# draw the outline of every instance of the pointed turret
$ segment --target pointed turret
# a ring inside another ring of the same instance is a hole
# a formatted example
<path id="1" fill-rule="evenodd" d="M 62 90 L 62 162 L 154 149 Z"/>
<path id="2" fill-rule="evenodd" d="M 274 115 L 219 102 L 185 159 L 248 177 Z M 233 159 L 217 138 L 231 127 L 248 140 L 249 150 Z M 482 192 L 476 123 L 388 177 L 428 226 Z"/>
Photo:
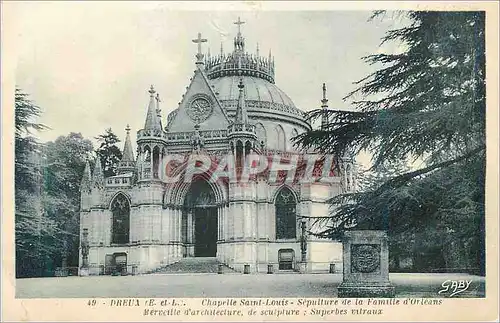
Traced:
<path id="1" fill-rule="evenodd" d="M 117 174 L 123 174 L 129 172 L 133 172 L 135 168 L 135 160 L 131 142 L 130 135 L 130 130 L 131 130 L 129 125 L 128 124 L 125 130 L 126 130 L 126 137 L 124 145 L 123 153 L 122 158 L 117 168 Z"/>
<path id="2" fill-rule="evenodd" d="M 96 159 L 96 161 L 92 178 L 92 181 L 93 187 L 100 188 L 104 187 L 104 174 L 102 168 L 100 157 L 98 156 Z"/>
<path id="3" fill-rule="evenodd" d="M 147 114 L 144 129 L 146 131 L 150 130 L 151 131 L 161 130 L 161 125 L 158 116 L 157 108 L 155 102 L 155 96 L 156 90 L 155 92 L 154 88 L 152 84 L 149 91 L 150 95 L 150 100 L 148 106 Z"/>
<path id="4" fill-rule="evenodd" d="M 81 183 L 81 189 L 82 193 L 87 192 L 91 189 L 92 176 L 91 173 L 90 164 L 88 160 L 86 160 L 85 168 L 84 171 Z"/>
<path id="5" fill-rule="evenodd" d="M 323 97 L 321 101 L 322 105 L 321 104 L 322 112 L 323 112 L 321 118 L 321 129 L 325 130 L 328 124 L 328 117 L 327 113 L 328 105 L 328 100 L 326 97 L 326 85 L 324 82 L 322 87 L 323 93 Z"/>
<path id="6" fill-rule="evenodd" d="M 243 139 L 244 142 L 247 141 L 253 146 L 253 144 L 256 140 L 255 125 L 249 123 L 249 121 L 246 109 L 244 87 L 243 81 L 241 78 L 238 85 L 239 91 L 239 96 L 234 118 L 234 122 L 228 126 L 228 138 L 231 140 Z M 236 146 L 236 140 L 233 145 Z"/>
<path id="7" fill-rule="evenodd" d="M 129 125 L 127 125 L 126 132 L 126 138 L 124 146 L 122 161 L 130 162 L 134 162 L 135 161 L 132 147 L 130 136 L 130 131 L 131 129 Z"/>
<path id="8" fill-rule="evenodd" d="M 248 118 L 245 103 L 245 97 L 243 80 L 241 78 L 240 81 L 238 85 L 239 90 L 239 94 L 237 107 L 235 117 L 235 124 L 247 124 L 248 122 Z"/>
<path id="9" fill-rule="evenodd" d="M 91 172 L 90 165 L 88 160 L 86 160 L 85 168 L 84 170 L 80 188 L 81 195 L 80 196 L 80 207 L 81 211 L 88 211 L 88 210 L 90 206 L 91 195 L 92 183 L 92 177 Z"/>

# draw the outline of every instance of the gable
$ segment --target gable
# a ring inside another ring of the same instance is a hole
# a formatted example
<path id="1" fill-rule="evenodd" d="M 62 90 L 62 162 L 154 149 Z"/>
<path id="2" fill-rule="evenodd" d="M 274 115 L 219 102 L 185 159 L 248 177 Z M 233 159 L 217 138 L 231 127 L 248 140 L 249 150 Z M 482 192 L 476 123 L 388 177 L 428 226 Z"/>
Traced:
<path id="1" fill-rule="evenodd" d="M 195 125 L 199 124 L 201 130 L 210 129 L 226 129 L 229 124 L 229 120 L 226 114 L 209 83 L 207 78 L 201 70 L 197 69 L 185 94 L 183 97 L 178 110 L 170 124 L 169 128 L 169 132 L 175 132 L 192 131 Z"/>

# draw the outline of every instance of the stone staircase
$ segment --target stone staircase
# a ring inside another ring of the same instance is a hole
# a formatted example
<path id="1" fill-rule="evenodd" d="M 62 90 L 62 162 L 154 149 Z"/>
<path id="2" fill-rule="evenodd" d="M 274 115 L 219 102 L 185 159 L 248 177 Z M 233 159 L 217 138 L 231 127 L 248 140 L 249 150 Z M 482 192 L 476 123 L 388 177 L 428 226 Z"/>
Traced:
<path id="1" fill-rule="evenodd" d="M 183 258 L 179 261 L 175 263 L 158 268 L 148 273 L 149 274 L 164 274 L 187 273 L 218 273 L 218 269 L 219 263 L 215 257 L 190 257 L 188 258 Z M 223 273 L 234 273 L 235 271 L 227 266 L 223 265 Z"/>

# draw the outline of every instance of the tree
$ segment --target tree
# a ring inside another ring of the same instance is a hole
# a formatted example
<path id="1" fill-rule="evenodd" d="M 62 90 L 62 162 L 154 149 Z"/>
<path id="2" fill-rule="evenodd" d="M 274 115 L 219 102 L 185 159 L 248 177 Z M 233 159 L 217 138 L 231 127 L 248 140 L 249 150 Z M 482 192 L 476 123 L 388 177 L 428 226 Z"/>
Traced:
<path id="1" fill-rule="evenodd" d="M 16 87 L 15 92 L 15 233 L 16 255 L 16 276 L 21 277 L 42 275 L 43 264 L 51 250 L 43 242 L 45 236 L 53 236 L 56 231 L 56 224 L 45 215 L 42 203 L 43 171 L 43 147 L 32 133 L 48 128 L 44 125 L 35 122 L 41 113 L 41 109 L 29 99 L 29 96 L 20 89 Z"/>
<path id="2" fill-rule="evenodd" d="M 424 245 L 417 248 L 436 247 L 443 252 L 452 242 L 463 244 L 465 249 L 472 254 L 469 266 L 477 266 L 484 273 L 484 202 L 485 162 L 485 57 L 484 12 L 446 12 L 412 11 L 399 14 L 409 19 L 409 25 L 387 32 L 381 43 L 393 41 L 400 43 L 400 53 L 370 55 L 363 60 L 380 68 L 356 83 L 358 88 L 346 96 L 357 110 L 353 111 L 331 110 L 327 112 L 330 121 L 324 129 L 314 130 L 297 137 L 297 144 L 304 148 L 314 148 L 324 153 L 339 157 L 367 150 L 372 156 L 372 171 L 409 161 L 422 161 L 422 166 L 394 174 L 375 187 L 359 192 L 337 196 L 329 202 L 338 206 L 332 215 L 337 221 L 321 234 L 335 238 L 355 222 L 361 228 L 388 228 L 391 239 L 396 239 L 425 241 Z M 315 109 L 309 117 L 316 120 L 326 112 Z M 385 12 L 376 12 L 374 17 L 380 17 Z"/>
<path id="3" fill-rule="evenodd" d="M 59 137 L 53 142 L 46 143 L 47 148 L 44 187 L 44 205 L 47 215 L 57 223 L 59 229 L 58 234 L 52 244 L 58 248 L 58 253 L 54 255 L 55 262 L 64 266 L 78 266 L 79 230 L 80 190 L 80 185 L 85 165 L 86 160 L 92 159 L 93 147 L 92 142 L 84 137 L 79 133 L 71 133 L 68 135 Z"/>
<path id="4" fill-rule="evenodd" d="M 112 176 L 116 175 L 116 171 L 118 164 L 122 157 L 122 153 L 120 149 L 115 145 L 120 142 L 120 141 L 114 133 L 111 128 L 105 129 L 105 133 L 100 135 L 96 138 L 100 144 L 100 145 L 96 152 L 99 157 L 102 164 L 104 175 L 106 177 Z"/>

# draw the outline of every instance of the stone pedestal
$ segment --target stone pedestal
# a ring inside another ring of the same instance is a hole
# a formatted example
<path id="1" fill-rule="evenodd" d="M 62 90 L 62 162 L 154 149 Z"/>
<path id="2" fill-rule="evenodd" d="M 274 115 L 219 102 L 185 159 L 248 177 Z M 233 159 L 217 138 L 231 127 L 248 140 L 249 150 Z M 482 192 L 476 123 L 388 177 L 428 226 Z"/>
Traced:
<path id="1" fill-rule="evenodd" d="M 345 233 L 343 244 L 343 281 L 338 288 L 338 297 L 385 297 L 387 298 L 395 296 L 394 287 L 389 280 L 389 271 L 388 240 L 386 232 L 373 230 L 361 230 L 357 231 L 349 231 Z"/>
<path id="2" fill-rule="evenodd" d="M 307 267 L 307 262 L 300 262 L 298 267 L 299 267 L 299 272 L 302 273 L 307 273 L 308 270 L 307 269 L 308 265 Z"/>
<path id="3" fill-rule="evenodd" d="M 79 276 L 89 276 L 90 272 L 89 274 L 89 268 L 87 267 L 83 267 L 81 268 L 80 268 L 79 272 Z"/>

